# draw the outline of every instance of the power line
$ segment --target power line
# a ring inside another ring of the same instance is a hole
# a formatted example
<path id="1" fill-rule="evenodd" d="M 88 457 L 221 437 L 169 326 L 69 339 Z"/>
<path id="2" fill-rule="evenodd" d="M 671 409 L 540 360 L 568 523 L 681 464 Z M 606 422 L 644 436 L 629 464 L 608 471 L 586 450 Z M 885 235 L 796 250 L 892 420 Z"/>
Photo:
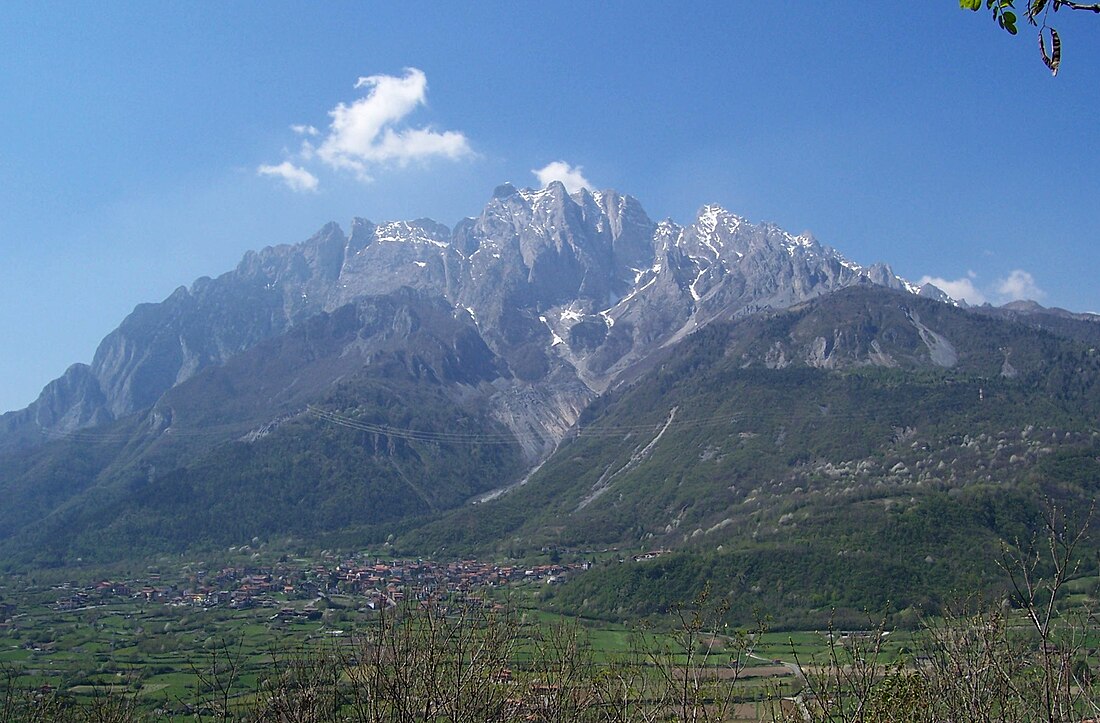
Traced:
<path id="1" fill-rule="evenodd" d="M 740 431 L 753 432 L 752 426 L 783 426 L 819 422 L 827 424 L 849 424 L 877 418 L 886 423 L 910 425 L 918 422 L 914 417 L 921 416 L 919 407 L 870 408 L 857 406 L 846 409 L 836 409 L 834 405 L 816 405 L 818 409 L 806 408 L 781 412 L 775 408 L 746 406 L 737 411 L 706 416 L 673 419 L 669 428 L 677 430 L 701 429 L 741 423 L 746 427 Z M 541 442 L 546 436 L 522 431 L 476 432 L 438 431 L 397 426 L 375 422 L 309 405 L 304 412 L 310 416 L 333 425 L 392 438 L 429 443 L 456 444 L 508 444 L 527 441 Z M 258 426 L 247 427 L 246 423 L 217 425 L 189 428 L 169 426 L 159 434 L 171 438 L 193 438 L 240 437 L 294 418 L 299 413 L 284 416 Z M 571 426 L 563 435 L 566 439 L 623 437 L 633 434 L 656 433 L 668 420 L 661 420 L 650 423 L 615 425 L 597 424 L 585 427 Z M 51 439 L 90 443 L 127 443 L 142 435 L 141 431 L 128 432 L 85 429 L 70 431 L 51 430 L 38 425 L 39 433 Z M 152 429 L 146 434 L 157 434 Z"/>

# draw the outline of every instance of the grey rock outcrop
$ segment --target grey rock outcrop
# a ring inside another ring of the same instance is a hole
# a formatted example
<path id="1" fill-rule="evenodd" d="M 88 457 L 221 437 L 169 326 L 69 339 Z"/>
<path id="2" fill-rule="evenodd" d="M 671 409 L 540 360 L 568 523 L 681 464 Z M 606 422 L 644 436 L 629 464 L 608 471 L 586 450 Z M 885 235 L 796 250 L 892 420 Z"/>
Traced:
<path id="1" fill-rule="evenodd" d="M 381 223 L 355 218 L 348 234 L 332 222 L 302 244 L 274 246 L 246 254 L 235 270 L 213 279 L 203 277 L 159 303 L 139 305 L 100 345 L 90 366 L 76 365 L 49 386 L 29 409 L 0 416 L 0 448 L 33 444 L 36 431 L 67 433 L 152 407 L 166 392 L 206 368 L 217 365 L 323 311 L 331 311 L 363 297 L 389 294 L 405 287 L 443 299 L 457 315 L 468 316 L 490 350 L 507 364 L 493 401 L 497 417 L 522 437 L 531 460 L 549 452 L 592 398 L 654 352 L 711 323 L 784 307 L 860 282 L 936 297 L 937 288 L 916 289 L 883 264 L 862 268 L 805 234 L 794 236 L 771 224 L 753 224 L 715 205 L 704 206 L 689 225 L 652 221 L 635 198 L 612 191 L 569 193 L 557 182 L 539 191 L 500 185 L 478 217 L 464 219 L 453 230 L 427 219 Z"/>

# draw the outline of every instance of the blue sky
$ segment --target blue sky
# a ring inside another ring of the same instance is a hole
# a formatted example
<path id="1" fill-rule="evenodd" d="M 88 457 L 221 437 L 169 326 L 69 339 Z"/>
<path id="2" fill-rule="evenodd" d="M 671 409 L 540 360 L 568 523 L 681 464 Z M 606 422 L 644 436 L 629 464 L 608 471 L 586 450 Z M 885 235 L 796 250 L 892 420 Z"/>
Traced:
<path id="1" fill-rule="evenodd" d="M 597 188 L 614 188 L 638 197 L 652 217 L 688 222 L 701 204 L 714 202 L 746 217 L 813 234 L 859 263 L 887 260 L 903 277 L 944 279 L 956 292 L 997 303 L 1022 294 L 1069 309 L 1100 311 L 1100 201 L 1100 93 L 1100 18 L 1063 11 L 1055 18 L 1064 43 L 1064 67 L 1053 80 L 1040 61 L 1033 27 L 1009 38 L 986 16 L 960 11 L 956 0 L 917 3 L 771 0 L 765 3 L 404 3 L 7 3 L 0 38 L 0 410 L 22 407 L 72 362 L 90 362 L 96 345 L 137 303 L 162 300 L 177 286 L 230 270 L 248 248 L 301 241 L 329 220 L 431 217 L 448 224 L 479 212 L 498 182 L 538 185 L 534 170 L 562 160 Z M 294 169 L 297 191 L 278 173 Z"/>

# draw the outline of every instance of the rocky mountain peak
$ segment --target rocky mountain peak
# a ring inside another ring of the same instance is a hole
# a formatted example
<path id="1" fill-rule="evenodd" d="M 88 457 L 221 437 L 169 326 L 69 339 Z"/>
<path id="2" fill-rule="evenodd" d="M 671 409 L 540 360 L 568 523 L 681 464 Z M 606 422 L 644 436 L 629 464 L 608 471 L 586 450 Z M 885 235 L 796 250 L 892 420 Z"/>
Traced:
<path id="1" fill-rule="evenodd" d="M 505 198 L 518 192 L 515 186 L 509 182 L 505 182 L 505 183 L 498 185 L 494 190 L 492 194 L 492 198 Z"/>
<path id="2" fill-rule="evenodd" d="M 364 218 L 357 217 L 352 220 L 350 232 L 345 250 L 345 257 L 352 255 L 364 248 L 374 240 L 375 224 L 369 220 Z"/>
<path id="3" fill-rule="evenodd" d="M 236 269 L 215 279 L 203 279 L 156 304 L 142 304 L 104 340 L 88 370 L 71 373 L 41 402 L 44 418 L 53 426 L 92 424 L 148 408 L 171 387 L 320 313 L 406 288 L 442 301 L 473 320 L 487 346 L 509 366 L 509 378 L 542 394 L 543 403 L 561 411 L 553 420 L 554 436 L 564 431 L 584 403 L 652 353 L 715 321 L 786 307 L 865 280 L 891 288 L 934 296 L 934 289 L 921 290 L 896 276 L 886 264 L 862 268 L 807 234 L 793 235 L 770 223 L 754 224 L 716 204 L 704 205 L 686 227 L 669 220 L 654 224 L 637 199 L 614 190 L 569 192 L 559 181 L 540 189 L 498 185 L 480 213 L 449 228 L 429 219 L 377 222 L 355 217 L 348 234 L 331 222 L 301 244 L 272 246 L 246 254 Z M 504 404 L 515 419 L 525 419 L 511 402 Z"/>

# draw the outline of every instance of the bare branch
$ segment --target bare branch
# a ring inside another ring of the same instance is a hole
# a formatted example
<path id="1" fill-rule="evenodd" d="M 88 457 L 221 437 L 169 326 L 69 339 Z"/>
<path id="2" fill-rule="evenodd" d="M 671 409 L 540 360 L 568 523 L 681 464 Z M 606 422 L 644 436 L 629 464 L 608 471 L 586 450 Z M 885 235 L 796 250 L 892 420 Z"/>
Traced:
<path id="1" fill-rule="evenodd" d="M 1071 9 L 1078 10 L 1087 11 L 1095 13 L 1100 13 L 1100 3 L 1085 3 L 1075 2 L 1071 0 L 1054 0 L 1053 8 L 1056 10 L 1061 7 L 1067 7 Z"/>

